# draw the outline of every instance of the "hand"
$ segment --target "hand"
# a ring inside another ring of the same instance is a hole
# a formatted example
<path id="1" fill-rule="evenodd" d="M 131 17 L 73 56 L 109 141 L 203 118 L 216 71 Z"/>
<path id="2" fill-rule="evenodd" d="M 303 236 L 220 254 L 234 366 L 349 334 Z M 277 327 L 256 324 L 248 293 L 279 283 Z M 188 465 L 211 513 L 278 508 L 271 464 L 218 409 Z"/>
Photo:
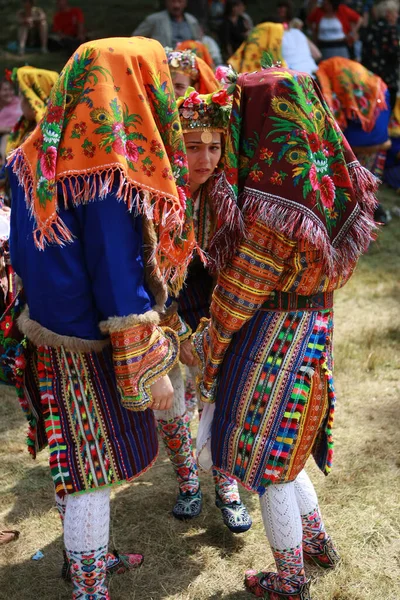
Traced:
<path id="1" fill-rule="evenodd" d="M 150 390 L 153 400 L 149 407 L 153 410 L 167 410 L 171 408 L 173 403 L 174 392 L 169 376 L 165 375 L 159 379 L 151 386 Z"/>
<path id="2" fill-rule="evenodd" d="M 193 351 L 191 341 L 192 340 L 188 339 L 180 344 L 180 357 L 179 355 L 180 360 L 184 365 L 191 366 L 196 366 L 197 360 Z"/>

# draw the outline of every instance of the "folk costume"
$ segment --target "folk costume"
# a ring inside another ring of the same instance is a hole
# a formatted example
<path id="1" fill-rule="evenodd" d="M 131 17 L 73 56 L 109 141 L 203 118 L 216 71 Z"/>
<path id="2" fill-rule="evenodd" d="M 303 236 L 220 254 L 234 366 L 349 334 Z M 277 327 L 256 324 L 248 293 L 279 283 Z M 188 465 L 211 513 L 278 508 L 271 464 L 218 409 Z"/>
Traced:
<path id="1" fill-rule="evenodd" d="M 190 86 L 195 87 L 200 94 L 208 94 L 217 91 L 220 87 L 214 75 L 213 71 L 210 67 L 203 59 L 190 49 L 181 49 L 171 50 L 166 48 L 168 63 L 170 69 L 172 80 L 174 80 L 175 73 L 180 73 L 189 76 L 190 80 Z"/>
<path id="2" fill-rule="evenodd" d="M 198 515 L 202 507 L 202 497 L 197 467 L 192 445 L 189 416 L 186 404 L 185 390 L 181 370 L 175 367 L 170 375 L 174 390 L 174 407 L 169 411 L 155 411 L 159 431 L 177 476 L 179 487 L 179 494 L 173 510 L 174 516 L 180 519 L 189 519 Z M 217 207 L 212 200 L 213 192 L 221 178 L 219 169 L 207 182 L 200 187 L 194 198 L 194 224 L 196 241 L 212 266 L 212 261 L 209 255 L 210 246 L 214 243 L 214 253 L 218 253 L 220 242 L 228 235 L 238 235 L 240 228 L 240 220 L 237 207 L 229 200 Z M 181 341 L 188 339 L 197 327 L 202 317 L 209 316 L 209 307 L 214 281 L 210 269 L 205 266 L 199 257 L 195 257 L 189 267 L 187 279 L 175 303 L 169 309 L 167 317 L 163 319 L 163 323 L 177 330 Z M 199 136 L 205 136 L 208 140 L 212 132 L 226 133 L 231 107 L 230 99 L 226 91 L 220 91 L 213 94 L 201 95 L 190 87 L 185 96 L 177 100 L 183 133 L 199 132 Z M 236 481 L 214 469 L 213 475 L 216 493 L 216 506 L 220 508 L 225 525 L 234 533 L 240 533 L 248 530 L 251 526 L 252 522 L 245 506 L 241 501 Z M 231 223 L 225 215 L 231 212 Z M 197 367 L 193 373 L 197 376 Z M 236 223 L 234 217 L 237 213 Z"/>
<path id="3" fill-rule="evenodd" d="M 30 420 L 29 446 L 33 455 L 47 443 L 50 450 L 50 466 L 60 511 L 63 516 L 67 566 L 74 585 L 73 599 L 107 600 L 106 570 L 118 563 L 118 557 L 107 557 L 109 524 L 109 487 L 134 479 L 153 465 L 158 451 L 156 424 L 151 409 L 151 385 L 177 365 L 179 340 L 174 330 L 159 327 L 160 313 L 169 293 L 179 293 L 195 242 L 191 217 L 191 201 L 186 199 L 188 173 L 183 138 L 165 53 L 155 40 L 115 38 L 86 43 L 70 58 L 53 88 L 43 119 L 28 140 L 10 157 L 9 171 L 13 195 L 10 242 L 13 266 L 23 282 L 27 306 L 18 323 L 29 342 L 31 353 L 25 373 L 23 406 Z M 128 555 L 128 564 L 140 562 L 136 555 Z"/>
<path id="4" fill-rule="evenodd" d="M 29 66 L 24 66 L 14 70 L 12 77 L 13 81 L 18 85 L 19 92 L 28 102 L 34 114 L 34 121 L 29 121 L 23 114 L 19 119 L 15 125 L 8 139 L 6 149 L 6 155 L 15 149 L 18 148 L 40 121 L 46 109 L 48 99 L 52 88 L 58 77 L 58 72 L 41 69 Z"/>
<path id="5" fill-rule="evenodd" d="M 386 157 L 386 153 L 391 144 L 388 131 L 390 112 L 390 98 L 387 86 L 381 78 L 369 71 L 359 63 L 342 57 L 333 57 L 319 63 L 317 77 L 326 101 L 352 149 L 361 164 L 378 177 L 382 178 Z"/>
<path id="6" fill-rule="evenodd" d="M 245 221 L 246 234 L 240 244 L 232 244 L 230 258 L 222 264 L 210 309 L 211 322 L 203 321 L 193 341 L 203 364 L 203 373 L 200 385 L 203 401 L 214 403 L 211 424 L 212 464 L 260 495 L 264 522 L 277 566 L 277 573 L 248 573 L 245 585 L 258 597 L 299 600 L 309 598 L 309 584 L 304 575 L 303 558 L 307 557 L 327 568 L 337 563 L 336 551 L 324 528 L 313 487 L 303 469 L 311 452 L 320 468 L 326 474 L 331 470 L 333 449 L 332 428 L 335 399 L 332 375 L 333 292 L 349 279 L 359 257 L 368 247 L 375 225 L 372 216 L 375 205 L 376 178 L 358 164 L 312 77 L 282 68 L 272 67 L 261 72 L 238 76 L 227 140 L 225 194 L 237 192 Z"/>

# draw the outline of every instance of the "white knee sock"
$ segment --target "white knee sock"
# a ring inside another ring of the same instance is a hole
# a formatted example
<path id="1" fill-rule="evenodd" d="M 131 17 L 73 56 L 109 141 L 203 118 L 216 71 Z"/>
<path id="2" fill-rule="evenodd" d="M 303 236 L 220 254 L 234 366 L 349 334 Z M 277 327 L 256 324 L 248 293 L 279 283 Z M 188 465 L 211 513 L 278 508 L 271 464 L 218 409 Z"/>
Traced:
<path id="1" fill-rule="evenodd" d="M 269 584 L 277 591 L 284 591 L 290 593 L 305 582 L 302 548 L 302 525 L 300 513 L 296 498 L 293 481 L 288 483 L 268 486 L 265 493 L 260 499 L 262 516 L 267 537 L 272 549 L 277 568 L 277 574 L 269 578 Z"/>
<path id="2" fill-rule="evenodd" d="M 106 557 L 109 535 L 110 509 L 110 490 L 106 489 L 74 496 L 67 496 L 64 524 L 64 540 L 67 556 L 71 564 L 71 576 L 74 587 L 73 594 L 73 600 L 83 600 L 87 594 L 94 600 L 109 600 L 106 583 Z"/>

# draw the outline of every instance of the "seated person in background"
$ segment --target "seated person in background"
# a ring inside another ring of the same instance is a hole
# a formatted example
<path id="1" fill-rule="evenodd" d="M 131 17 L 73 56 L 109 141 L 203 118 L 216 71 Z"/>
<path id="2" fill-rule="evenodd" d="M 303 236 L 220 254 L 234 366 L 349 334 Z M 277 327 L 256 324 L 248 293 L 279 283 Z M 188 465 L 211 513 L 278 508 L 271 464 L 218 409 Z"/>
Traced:
<path id="1" fill-rule="evenodd" d="M 200 40 L 202 36 L 201 28 L 197 19 L 192 15 L 185 12 L 186 4 L 186 0 L 165 0 L 165 10 L 151 14 L 137 27 L 133 33 L 134 36 L 142 36 L 151 38 L 157 40 L 165 47 L 170 47 L 174 48 L 178 43 L 187 40 Z"/>
<path id="2" fill-rule="evenodd" d="M 47 44 L 48 28 L 46 14 L 42 9 L 34 5 L 34 0 L 26 0 L 22 3 L 23 7 L 17 12 L 19 54 L 24 55 L 26 46 L 36 47 L 40 46 L 42 52 L 47 53 Z"/>
<path id="3" fill-rule="evenodd" d="M 77 6 L 70 7 L 68 0 L 57 0 L 57 11 L 54 16 L 53 21 L 52 32 L 50 36 L 50 50 L 64 49 L 73 52 L 79 45 L 85 41 L 84 15 L 82 10 Z"/>
<path id="4" fill-rule="evenodd" d="M 12 82 L 6 78 L 0 79 L 0 166 L 4 163 L 5 155 L 5 148 L 8 134 L 9 134 L 22 114 L 20 100 L 16 94 Z"/>

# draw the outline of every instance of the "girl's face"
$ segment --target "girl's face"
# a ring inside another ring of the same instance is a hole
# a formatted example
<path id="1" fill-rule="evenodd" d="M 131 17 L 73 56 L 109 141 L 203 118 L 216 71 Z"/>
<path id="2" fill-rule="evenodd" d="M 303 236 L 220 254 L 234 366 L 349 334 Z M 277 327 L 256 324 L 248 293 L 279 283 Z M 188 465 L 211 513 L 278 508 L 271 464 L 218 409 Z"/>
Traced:
<path id="1" fill-rule="evenodd" d="M 14 97 L 14 90 L 12 84 L 7 81 L 3 81 L 0 87 L 0 105 L 6 106 L 12 102 Z"/>
<path id="2" fill-rule="evenodd" d="M 211 133 L 212 138 L 207 144 L 201 140 L 202 132 L 195 132 L 185 133 L 184 136 L 188 161 L 189 169 L 190 189 L 192 194 L 212 176 L 220 160 L 222 152 L 222 138 L 221 133 L 215 132 Z"/>
<path id="3" fill-rule="evenodd" d="M 175 72 L 172 76 L 173 85 L 176 99 L 184 95 L 187 89 L 191 84 L 190 76 L 179 72 Z"/>

